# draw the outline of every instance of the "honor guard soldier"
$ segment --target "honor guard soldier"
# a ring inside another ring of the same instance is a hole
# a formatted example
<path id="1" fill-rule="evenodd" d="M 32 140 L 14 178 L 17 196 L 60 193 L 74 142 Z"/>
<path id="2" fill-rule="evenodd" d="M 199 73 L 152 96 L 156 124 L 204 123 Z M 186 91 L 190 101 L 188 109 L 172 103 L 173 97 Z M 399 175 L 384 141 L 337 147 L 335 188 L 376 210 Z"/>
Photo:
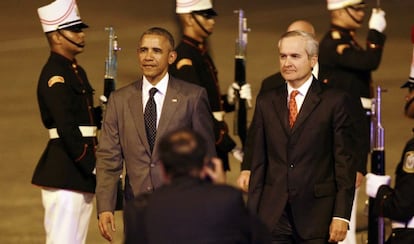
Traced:
<path id="1" fill-rule="evenodd" d="M 386 243 L 391 244 L 410 244 L 414 243 L 414 196 L 413 192 L 414 182 L 414 137 L 407 142 L 403 151 L 400 162 L 397 166 L 395 174 L 395 184 L 394 188 L 390 188 L 390 175 L 376 175 L 369 172 L 366 176 L 366 194 L 375 199 L 373 208 L 375 213 L 379 216 L 391 219 L 392 232 Z M 408 88 L 408 96 L 406 94 L 405 115 L 410 118 L 414 118 L 414 61 L 412 64 L 409 80 L 400 88 Z M 413 51 L 413 62 L 414 60 L 414 49 Z"/>
<path id="2" fill-rule="evenodd" d="M 198 1 L 190 0 L 176 0 L 176 12 L 182 25 L 183 35 L 182 39 L 176 49 L 177 57 L 176 61 L 170 66 L 169 71 L 173 76 L 201 86 L 206 89 L 209 99 L 210 106 L 213 111 L 217 154 L 219 158 L 223 161 L 223 165 L 226 171 L 230 169 L 229 165 L 228 154 L 230 151 L 241 162 L 242 156 L 241 150 L 236 147 L 236 143 L 229 135 L 227 125 L 224 120 L 225 113 L 234 111 L 234 98 L 235 89 L 239 90 L 240 97 L 244 99 L 251 99 L 251 91 L 250 84 L 247 83 L 240 88 L 237 83 L 233 83 L 228 90 L 228 95 L 221 96 L 219 83 L 217 74 L 217 70 L 212 59 L 209 54 L 206 41 L 208 37 L 212 34 L 215 21 L 217 14 L 212 5 L 211 0 L 202 0 Z"/>
<path id="3" fill-rule="evenodd" d="M 61 243 L 76 244 L 85 243 L 90 218 L 93 208 L 93 200 L 96 183 L 94 172 L 96 158 L 95 154 L 97 123 L 99 119 L 100 109 L 93 107 L 93 90 L 82 67 L 78 65 L 75 59 L 76 55 L 83 52 L 85 45 L 85 36 L 83 29 L 89 27 L 81 20 L 75 0 L 57 0 L 38 9 L 39 18 L 50 47 L 50 55 L 40 74 L 37 90 L 38 102 L 42 121 L 47 130 L 50 138 L 33 174 L 32 184 L 41 187 L 42 201 L 45 210 L 44 225 L 46 232 L 46 243 Z"/>
<path id="4" fill-rule="evenodd" d="M 358 167 L 356 184 L 357 190 L 363 180 L 367 166 L 367 160 L 370 148 L 370 123 L 371 99 L 373 95 L 371 72 L 378 68 L 382 57 L 384 43 L 386 38 L 383 32 L 386 26 L 385 12 L 378 8 L 373 8 L 369 23 L 369 29 L 365 47 L 358 44 L 355 37 L 357 29 L 361 28 L 365 15 L 365 2 L 361 0 L 327 0 L 327 8 L 330 12 L 330 29 L 324 36 L 320 42 L 319 59 L 320 68 L 319 79 L 332 87 L 347 91 L 356 105 L 361 118 L 357 119 L 356 125 L 362 128 L 357 128 L 361 133 L 355 134 L 356 155 Z M 354 206 L 350 226 L 350 230 L 344 243 L 356 243 L 356 236 L 355 232 L 356 228 L 356 207 L 357 191 L 355 195 Z"/>

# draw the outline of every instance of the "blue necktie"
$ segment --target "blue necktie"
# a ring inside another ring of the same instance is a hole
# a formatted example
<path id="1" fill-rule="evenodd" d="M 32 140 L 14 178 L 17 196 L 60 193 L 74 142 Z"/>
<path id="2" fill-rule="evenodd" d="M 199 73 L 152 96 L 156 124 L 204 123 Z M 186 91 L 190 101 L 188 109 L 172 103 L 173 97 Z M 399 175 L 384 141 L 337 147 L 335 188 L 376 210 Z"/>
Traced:
<path id="1" fill-rule="evenodd" d="M 147 139 L 152 153 L 156 136 L 156 129 L 157 117 L 156 104 L 154 98 L 155 93 L 158 91 L 156 88 L 151 88 L 149 92 L 149 98 L 146 105 L 144 113 L 145 129 L 146 129 Z"/>

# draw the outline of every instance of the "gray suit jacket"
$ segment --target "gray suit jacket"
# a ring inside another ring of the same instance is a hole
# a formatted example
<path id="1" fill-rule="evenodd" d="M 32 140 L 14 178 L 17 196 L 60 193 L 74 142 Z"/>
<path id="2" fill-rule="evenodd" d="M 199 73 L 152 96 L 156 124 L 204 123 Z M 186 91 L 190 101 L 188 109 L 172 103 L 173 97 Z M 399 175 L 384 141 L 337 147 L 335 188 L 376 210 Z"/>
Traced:
<path id="1" fill-rule="evenodd" d="M 170 77 L 157 132 L 155 146 L 151 154 L 145 131 L 142 98 L 142 79 L 113 92 L 108 102 L 97 152 L 97 183 L 96 192 L 98 213 L 105 211 L 113 211 L 116 203 L 117 183 L 125 165 L 126 172 L 125 187 L 125 199 L 129 200 L 143 192 L 150 192 L 162 185 L 162 179 L 157 142 L 164 135 L 173 130 L 184 127 L 194 129 L 203 135 L 207 142 L 208 156 L 216 156 L 215 148 L 212 115 L 204 88 Z"/>

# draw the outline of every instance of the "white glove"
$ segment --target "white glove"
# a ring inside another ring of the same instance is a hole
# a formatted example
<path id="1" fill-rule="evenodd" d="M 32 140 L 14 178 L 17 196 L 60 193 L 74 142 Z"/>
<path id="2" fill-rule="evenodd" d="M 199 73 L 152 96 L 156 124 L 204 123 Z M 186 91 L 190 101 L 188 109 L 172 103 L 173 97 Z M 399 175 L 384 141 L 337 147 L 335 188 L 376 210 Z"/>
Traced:
<path id="1" fill-rule="evenodd" d="M 227 100 L 229 104 L 234 104 L 234 102 L 236 91 L 238 91 L 241 99 L 251 100 L 252 99 L 251 86 L 249 83 L 244 84 L 240 89 L 240 87 L 238 83 L 234 82 L 229 86 L 227 94 Z"/>
<path id="2" fill-rule="evenodd" d="M 231 152 L 234 157 L 235 158 L 240 162 L 244 161 L 243 160 L 244 153 L 243 152 L 240 148 L 236 147 L 237 148 L 234 148 Z"/>
<path id="3" fill-rule="evenodd" d="M 391 177 L 388 175 L 378 175 L 370 173 L 369 172 L 366 176 L 366 194 L 371 197 L 374 198 L 376 197 L 378 190 L 381 185 L 390 185 Z"/>
<path id="4" fill-rule="evenodd" d="M 385 13 L 382 9 L 376 8 L 374 8 L 373 7 L 371 16 L 369 20 L 369 29 L 374 29 L 380 32 L 382 32 L 384 31 L 386 27 Z"/>

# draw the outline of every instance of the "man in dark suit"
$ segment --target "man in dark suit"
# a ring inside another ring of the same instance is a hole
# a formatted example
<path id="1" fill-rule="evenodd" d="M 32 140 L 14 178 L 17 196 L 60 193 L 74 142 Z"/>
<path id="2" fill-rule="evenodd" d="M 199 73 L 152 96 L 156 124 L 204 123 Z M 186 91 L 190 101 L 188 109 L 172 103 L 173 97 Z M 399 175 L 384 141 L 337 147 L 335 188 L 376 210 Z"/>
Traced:
<path id="1" fill-rule="evenodd" d="M 280 70 L 287 83 L 277 88 L 264 93 L 258 96 L 255 112 L 251 126 L 254 130 L 252 149 L 252 160 L 250 183 L 248 197 L 248 207 L 259 215 L 272 232 L 273 243 L 323 243 L 340 241 L 345 238 L 352 207 L 355 185 L 356 166 L 351 144 L 352 122 L 348 94 L 338 90 L 330 89 L 313 77 L 311 72 L 318 59 L 318 42 L 308 33 L 300 31 L 292 31 L 284 34 L 279 41 L 280 61 Z"/>
<path id="2" fill-rule="evenodd" d="M 116 202 L 117 183 L 125 165 L 126 172 L 124 196 L 126 201 L 132 200 L 136 196 L 143 192 L 152 192 L 162 184 L 161 167 L 159 163 L 159 150 L 157 145 L 159 138 L 174 129 L 186 127 L 199 131 L 206 140 L 207 155 L 215 157 L 214 135 L 212 117 L 206 93 L 203 88 L 174 78 L 168 74 L 168 65 L 175 61 L 176 56 L 173 37 L 167 30 L 155 26 L 144 32 L 140 38 L 137 51 L 139 61 L 143 74 L 143 78 L 112 93 L 108 102 L 97 153 L 97 185 L 96 189 L 97 205 L 99 216 L 99 226 L 102 236 L 110 241 L 112 238 L 110 229 L 115 230 L 113 214 Z M 147 116 L 148 111 L 154 111 L 151 116 Z"/>
<path id="3" fill-rule="evenodd" d="M 125 243 L 157 244 L 172 243 L 188 244 L 199 243 L 218 243 L 222 244 L 247 243 L 270 243 L 270 235 L 259 219 L 249 215 L 244 203 L 241 191 L 225 184 L 225 175 L 222 163 L 218 158 L 207 157 L 206 142 L 201 134 L 189 129 L 180 129 L 170 133 L 161 139 L 159 146 L 159 153 L 164 175 L 165 185 L 158 189 L 152 194 L 141 194 L 133 201 L 127 202 L 124 211 L 125 233 Z"/>
<path id="4" fill-rule="evenodd" d="M 241 170 L 240 175 L 237 180 L 237 184 L 243 191 L 247 192 L 249 183 L 250 173 L 250 167 L 252 158 L 251 157 L 251 153 L 249 150 L 245 150 L 243 160 L 241 164 Z M 284 79 L 279 71 L 267 77 L 263 80 L 260 88 L 259 93 L 260 94 L 266 91 L 274 89 L 286 83 L 285 79 Z M 288 26 L 287 31 L 299 30 L 303 31 L 315 36 L 315 30 L 312 24 L 305 20 L 295 20 Z M 312 72 L 315 77 L 318 77 L 318 63 L 313 67 Z M 251 143 L 251 136 L 255 133 L 253 132 L 248 134 L 250 135 L 246 140 L 246 144 Z M 252 147 L 245 146 L 246 149 L 250 149 Z"/>

